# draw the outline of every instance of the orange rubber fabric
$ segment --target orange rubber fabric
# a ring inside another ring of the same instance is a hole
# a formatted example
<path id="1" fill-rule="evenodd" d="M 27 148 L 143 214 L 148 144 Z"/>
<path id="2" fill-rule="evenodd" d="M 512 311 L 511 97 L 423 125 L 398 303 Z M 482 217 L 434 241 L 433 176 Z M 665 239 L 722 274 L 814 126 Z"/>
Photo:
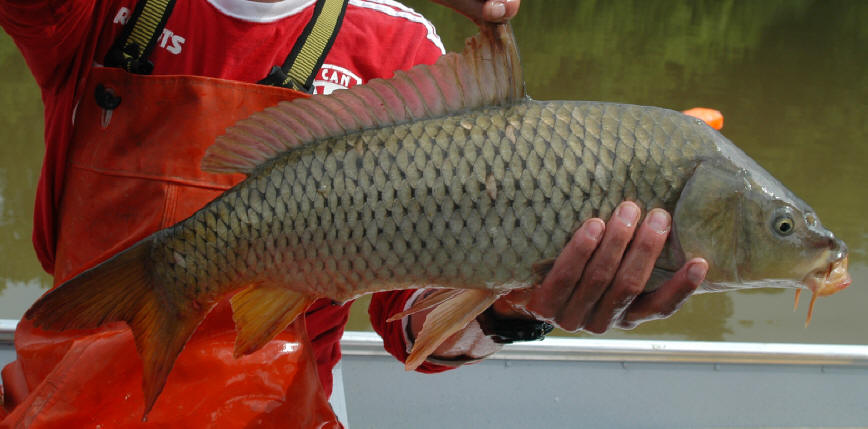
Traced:
<path id="1" fill-rule="evenodd" d="M 258 351 L 237 360 L 232 357 L 235 331 L 228 302 L 224 301 L 211 312 L 182 351 L 146 423 L 141 422 L 144 407 L 141 364 L 130 329 L 119 322 L 95 330 L 55 332 L 44 331 L 23 320 L 14 334 L 18 360 L 3 369 L 7 409 L 15 407 L 2 423 L 3 427 L 216 427 L 340 427 L 319 381 L 315 360 L 302 322 L 297 322 Z M 203 77 L 132 75 L 116 69 L 97 68 L 93 71 L 79 105 L 61 207 L 55 285 L 111 256 L 155 231 L 181 221 L 244 177 L 205 173 L 198 169 L 206 148 L 234 122 L 279 101 L 305 95 L 291 90 Z M 94 94 L 99 83 L 121 97 L 120 106 L 108 112 L 96 104 Z"/>

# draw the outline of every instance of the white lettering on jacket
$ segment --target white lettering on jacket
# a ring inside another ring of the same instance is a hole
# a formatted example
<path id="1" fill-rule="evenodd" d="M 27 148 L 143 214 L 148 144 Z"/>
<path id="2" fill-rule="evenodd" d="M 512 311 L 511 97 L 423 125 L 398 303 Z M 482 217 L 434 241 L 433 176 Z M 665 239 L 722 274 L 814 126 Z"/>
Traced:
<path id="1" fill-rule="evenodd" d="M 169 30 L 164 28 L 163 32 L 160 39 L 160 47 L 165 49 L 169 52 L 175 55 L 179 54 L 182 49 L 181 45 L 187 40 L 183 37 L 176 34 Z M 167 42 L 171 41 L 171 44 L 167 46 Z"/>
<path id="2" fill-rule="evenodd" d="M 125 7 L 121 7 L 115 17 L 113 21 L 114 24 L 118 24 L 125 25 L 129 18 L 130 14 L 130 10 Z"/>
<path id="3" fill-rule="evenodd" d="M 182 46 L 186 41 L 185 37 L 177 34 L 167 28 L 164 28 L 157 42 L 159 47 L 166 50 L 170 53 L 174 55 L 180 54 L 182 50 Z M 114 18 L 113 23 L 115 24 L 124 25 L 128 22 L 131 15 L 130 9 L 126 7 L 121 7 Z"/>
<path id="4" fill-rule="evenodd" d="M 338 89 L 346 89 L 362 83 L 362 79 L 348 69 L 342 67 L 324 63 L 314 80 L 313 84 L 315 93 L 320 94 L 329 94 Z"/>

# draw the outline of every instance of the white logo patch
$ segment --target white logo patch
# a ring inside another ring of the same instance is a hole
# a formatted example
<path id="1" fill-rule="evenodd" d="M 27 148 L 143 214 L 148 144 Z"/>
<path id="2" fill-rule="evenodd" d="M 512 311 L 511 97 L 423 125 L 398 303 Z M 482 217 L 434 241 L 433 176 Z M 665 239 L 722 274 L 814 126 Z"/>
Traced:
<path id="1" fill-rule="evenodd" d="M 329 94 L 338 89 L 346 89 L 362 83 L 362 79 L 349 70 L 342 67 L 329 64 L 324 64 L 317 74 L 313 82 L 314 90 L 314 94 Z"/>

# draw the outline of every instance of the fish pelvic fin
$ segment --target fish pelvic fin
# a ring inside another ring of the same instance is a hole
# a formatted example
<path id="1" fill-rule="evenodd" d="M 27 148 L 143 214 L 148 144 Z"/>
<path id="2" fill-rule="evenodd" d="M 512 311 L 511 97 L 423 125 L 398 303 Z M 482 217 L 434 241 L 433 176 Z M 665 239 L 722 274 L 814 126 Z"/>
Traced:
<path id="1" fill-rule="evenodd" d="M 416 313 L 434 308 L 444 302 L 451 299 L 463 291 L 459 289 L 440 289 L 434 291 L 428 295 L 416 300 L 411 307 L 404 311 L 393 315 L 387 319 L 387 322 L 393 322 Z"/>
<path id="2" fill-rule="evenodd" d="M 467 40 L 464 52 L 444 54 L 434 65 L 420 65 L 406 71 L 397 71 L 391 79 L 374 79 L 365 84 L 330 94 L 296 98 L 266 109 L 236 123 L 208 149 L 200 166 L 204 171 L 251 173 L 260 165 L 294 148 L 329 138 L 338 137 L 369 129 L 402 124 L 424 119 L 431 119 L 486 106 L 507 105 L 526 98 L 517 46 L 509 24 L 482 25 L 480 34 Z"/>
<path id="3" fill-rule="evenodd" d="M 149 237 L 96 266 L 62 284 L 39 299 L 27 312 L 24 317 L 33 321 L 36 326 L 47 330 L 91 329 L 112 321 L 124 321 L 131 329 L 143 363 L 143 387 L 145 402 L 143 422 L 154 405 L 180 352 L 211 307 L 204 308 L 200 305 L 185 305 L 169 301 L 153 281 L 149 259 L 153 238 Z"/>
<path id="4" fill-rule="evenodd" d="M 298 293 L 286 288 L 270 284 L 254 284 L 233 295 L 230 299 L 237 333 L 234 352 L 236 358 L 252 353 L 259 349 L 290 325 L 316 298 Z"/>
<path id="5" fill-rule="evenodd" d="M 422 329 L 415 340 L 413 347 L 405 362 L 405 370 L 414 370 L 449 337 L 463 328 L 491 305 L 501 295 L 501 291 L 485 289 L 467 289 L 460 292 L 439 305 L 427 315 Z"/>

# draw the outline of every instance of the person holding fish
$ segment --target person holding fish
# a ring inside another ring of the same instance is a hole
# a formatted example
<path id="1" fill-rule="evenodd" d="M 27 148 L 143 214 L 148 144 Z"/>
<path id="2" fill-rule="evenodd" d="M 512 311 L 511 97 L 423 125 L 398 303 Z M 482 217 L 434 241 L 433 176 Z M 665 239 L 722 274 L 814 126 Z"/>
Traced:
<path id="1" fill-rule="evenodd" d="M 33 240 L 40 260 L 59 285 L 106 260 L 124 259 L 131 244 L 183 220 L 245 178 L 240 174 L 204 173 L 199 167 L 207 148 L 233 123 L 280 101 L 347 88 L 420 64 L 432 64 L 444 51 L 429 21 L 394 0 L 311 1 L 201 0 L 193 1 L 73 0 L 69 2 L 4 0 L 0 4 L 0 23 L 19 45 L 41 88 L 46 106 L 46 152 L 37 198 Z M 306 321 L 270 334 L 262 319 L 276 311 L 261 303 L 282 303 L 280 292 L 262 287 L 238 297 L 200 308 L 199 300 L 165 320 L 158 318 L 165 302 L 143 299 L 132 286 L 123 299 L 137 307 L 136 315 L 113 314 L 67 332 L 44 330 L 25 318 L 14 336 L 19 359 L 3 369 L 7 426 L 143 425 L 142 414 L 153 425 L 324 427 L 339 426 L 326 400 L 331 390 L 331 370 L 341 356 L 338 344 L 350 307 L 324 299 L 292 302 L 298 312 L 306 310 Z M 585 221 L 548 266 L 538 286 L 500 296 L 483 314 L 443 342 L 417 369 L 434 373 L 487 357 L 509 341 L 540 339 L 554 325 L 567 330 L 601 333 L 612 327 L 626 328 L 673 313 L 703 280 L 709 265 L 700 258 L 690 260 L 656 292 L 641 293 L 671 229 L 670 214 L 657 208 L 644 217 L 636 203 L 623 202 L 607 222 L 596 218 Z M 392 354 L 405 361 L 429 311 L 420 311 L 391 322 L 387 320 L 436 294 L 436 288 L 377 293 L 370 307 L 372 322 Z M 479 22 L 509 20 L 518 12 L 519 0 L 435 0 Z M 151 274 L 140 265 L 131 271 L 116 272 L 112 284 L 123 284 Z M 91 317 L 71 298 L 57 317 Z M 212 250 L 208 259 L 229 261 L 236 256 Z M 236 328 L 250 343 L 245 351 L 236 341 Z M 329 112 L 312 112 L 312 122 L 327 121 Z M 201 323 L 190 314 L 212 310 Z"/>

